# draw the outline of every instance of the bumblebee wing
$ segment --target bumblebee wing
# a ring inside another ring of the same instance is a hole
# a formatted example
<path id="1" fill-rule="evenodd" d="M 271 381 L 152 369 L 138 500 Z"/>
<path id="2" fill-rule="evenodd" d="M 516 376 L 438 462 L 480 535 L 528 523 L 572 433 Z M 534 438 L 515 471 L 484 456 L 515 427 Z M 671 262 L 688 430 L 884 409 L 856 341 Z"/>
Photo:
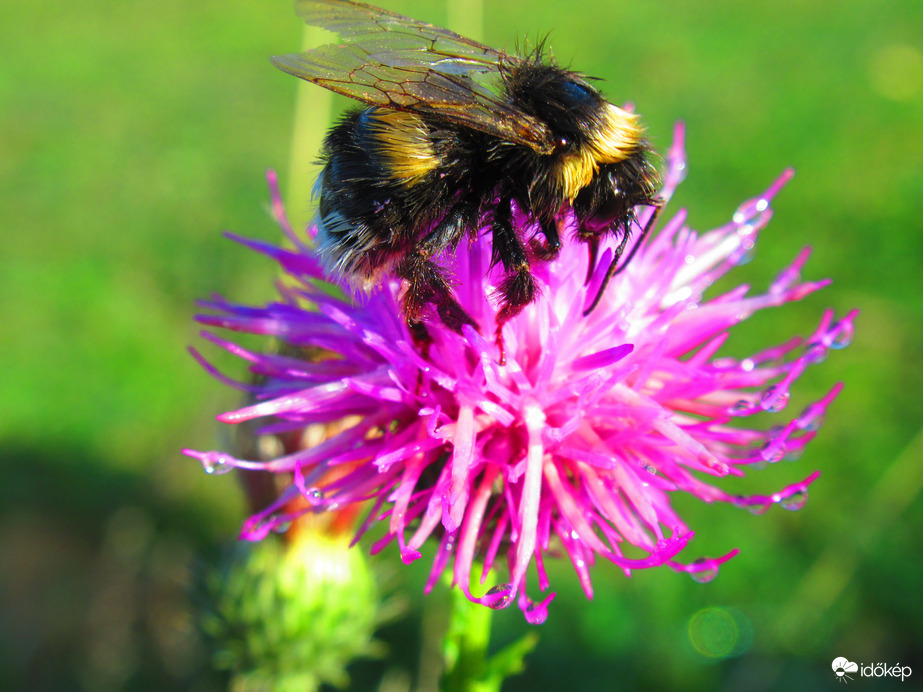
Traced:
<path id="1" fill-rule="evenodd" d="M 504 95 L 501 69 L 520 63 L 521 59 L 493 49 L 449 31 L 381 9 L 348 0 L 295 0 L 295 10 L 307 24 L 324 28 L 337 34 L 344 43 L 326 45 L 302 53 L 273 57 L 272 62 L 285 72 L 371 105 L 413 112 L 481 131 L 508 141 L 528 146 L 542 153 L 551 153 L 553 146 L 551 134 L 542 122 L 512 106 Z"/>

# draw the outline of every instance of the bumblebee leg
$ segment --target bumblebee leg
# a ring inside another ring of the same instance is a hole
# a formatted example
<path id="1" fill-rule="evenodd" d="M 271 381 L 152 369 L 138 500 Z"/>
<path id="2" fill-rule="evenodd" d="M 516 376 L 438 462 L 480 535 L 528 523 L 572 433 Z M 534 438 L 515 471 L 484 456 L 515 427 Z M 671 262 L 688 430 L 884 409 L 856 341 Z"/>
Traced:
<path id="1" fill-rule="evenodd" d="M 494 263 L 501 261 L 508 275 L 501 283 L 497 290 L 501 300 L 500 307 L 496 315 L 496 340 L 500 353 L 500 365 L 505 364 L 505 351 L 502 334 L 503 325 L 520 312 L 523 308 L 534 300 L 537 290 L 525 250 L 511 223 L 510 199 L 501 199 L 494 212 L 492 228 L 492 255 Z"/>
<path id="2" fill-rule="evenodd" d="M 544 244 L 540 243 L 536 238 L 531 238 L 530 245 L 533 256 L 540 261 L 550 261 L 555 259 L 560 252 L 561 246 L 558 223 L 555 218 L 551 221 L 540 221 L 541 230 L 545 240 Z"/>
<path id="3" fill-rule="evenodd" d="M 477 208 L 465 203 L 459 203 L 450 209 L 443 219 L 422 239 L 419 245 L 420 252 L 427 256 L 433 256 L 447 248 L 456 246 L 466 232 L 476 225 L 476 216 Z"/>
<path id="4" fill-rule="evenodd" d="M 452 330 L 460 333 L 463 325 L 468 324 L 478 329 L 474 321 L 454 298 L 443 271 L 437 264 L 420 252 L 414 252 L 403 259 L 395 268 L 396 275 L 407 281 L 408 285 L 403 298 L 404 311 L 409 324 L 422 323 L 422 310 L 427 303 L 434 304 L 443 323 Z"/>
<path id="5" fill-rule="evenodd" d="M 433 341 L 431 335 L 423 322 L 419 321 L 414 321 L 408 320 L 407 325 L 411 335 L 414 345 L 424 358 L 428 357 L 429 348 Z"/>
<path id="6" fill-rule="evenodd" d="M 643 228 L 637 240 L 622 265 L 618 266 L 619 261 L 624 251 L 629 235 L 627 231 L 618 247 L 597 293 L 591 305 L 583 312 L 584 316 L 588 316 L 598 305 L 610 280 L 628 266 L 648 234 L 656 224 L 663 207 L 663 201 L 658 199 L 652 201 L 651 205 L 654 209 L 653 213 Z"/>
<path id="7" fill-rule="evenodd" d="M 407 320 L 408 329 L 413 340 L 413 344 L 416 350 L 424 360 L 428 360 L 430 348 L 433 340 L 424 322 Z M 418 396 L 422 389 L 424 374 L 422 370 L 418 370 L 415 392 Z"/>
<path id="8" fill-rule="evenodd" d="M 587 274 L 585 280 L 585 284 L 589 283 L 595 270 L 598 257 L 600 235 L 596 232 L 587 232 L 583 233 L 578 233 L 578 240 L 587 244 L 588 250 L 588 261 Z"/>

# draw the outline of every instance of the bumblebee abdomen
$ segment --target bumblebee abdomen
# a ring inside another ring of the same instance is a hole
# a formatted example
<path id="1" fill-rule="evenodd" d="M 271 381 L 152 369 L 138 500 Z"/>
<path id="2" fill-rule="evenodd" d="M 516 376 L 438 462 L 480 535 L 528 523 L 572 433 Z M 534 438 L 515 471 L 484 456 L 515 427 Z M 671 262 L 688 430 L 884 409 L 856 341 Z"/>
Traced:
<path id="1" fill-rule="evenodd" d="M 443 165 L 442 146 L 431 137 L 428 123 L 417 115 L 380 108 L 367 108 L 350 112 L 327 134 L 322 155 L 324 166 L 319 182 L 318 240 L 322 256 L 333 273 L 366 280 L 373 280 L 413 247 L 421 232 L 436 220 L 441 210 L 439 200 L 444 193 L 439 182 Z"/>
<path id="2" fill-rule="evenodd" d="M 374 108 L 363 112 L 362 121 L 375 150 L 374 154 L 393 180 L 409 187 L 422 182 L 427 176 L 442 166 L 442 158 L 437 151 L 437 145 L 432 139 L 428 124 L 419 116 L 405 112 Z"/>

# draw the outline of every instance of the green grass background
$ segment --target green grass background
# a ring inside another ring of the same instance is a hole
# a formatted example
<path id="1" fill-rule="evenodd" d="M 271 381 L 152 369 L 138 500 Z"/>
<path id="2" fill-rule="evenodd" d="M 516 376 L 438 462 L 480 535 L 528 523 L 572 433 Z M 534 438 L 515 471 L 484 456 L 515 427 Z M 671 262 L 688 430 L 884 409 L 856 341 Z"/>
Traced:
<path id="1" fill-rule="evenodd" d="M 184 351 L 196 338 L 192 302 L 213 292 L 254 303 L 272 296 L 273 267 L 219 236 L 224 228 L 271 241 L 279 236 L 266 211 L 265 169 L 288 171 L 296 81 L 271 67 L 268 55 L 299 49 L 303 29 L 286 2 L 53 2 L 16 0 L 0 9 L 0 457 L 0 688 L 36 690 L 221 690 L 223 678 L 209 671 L 183 587 L 194 559 L 237 532 L 243 501 L 232 477 L 210 478 L 177 450 L 228 446 L 212 416 L 237 404 L 236 396 L 205 375 Z M 807 243 L 815 249 L 804 276 L 835 280 L 822 294 L 754 319 L 739 329 L 725 351 L 739 355 L 813 329 L 823 308 L 861 309 L 854 345 L 804 375 L 790 406 L 802 405 L 842 379 L 847 385 L 802 461 L 754 473 L 746 488 L 767 493 L 821 468 L 806 508 L 794 514 L 775 509 L 762 517 L 678 498 L 677 504 L 697 533 L 695 553 L 716 555 L 738 546 L 742 552 L 707 586 L 665 570 L 641 571 L 628 580 L 608 564 L 594 569 L 595 600 L 585 601 L 567 564 L 552 574 L 559 595 L 525 674 L 503 689 L 834 690 L 831 659 L 908 664 L 923 679 L 923 565 L 920 554 L 923 471 L 923 311 L 921 307 L 923 156 L 923 4 L 902 1 L 734 2 L 487 2 L 483 39 L 499 48 L 548 31 L 558 60 L 602 78 L 613 102 L 634 101 L 658 150 L 666 151 L 674 122 L 686 121 L 690 173 L 670 207 L 686 207 L 697 230 L 723 223 L 742 200 L 758 193 L 787 165 L 798 173 L 779 198 L 755 260 L 733 276 L 760 289 Z M 742 637 L 732 657 L 709 658 L 692 646 L 695 615 L 708 607 L 734 614 Z M 367 689 L 386 666 L 416 670 L 419 632 L 409 625 L 382 632 L 392 648 L 389 662 L 356 667 L 355 689 Z M 389 8 L 439 24 L 447 23 L 445 2 L 394 0 Z M 427 602 L 418 596 L 427 565 L 405 568 L 412 623 Z M 495 637 L 502 643 L 527 629 L 513 608 L 495 617 Z M 861 680 L 862 689 L 898 689 L 897 683 Z M 307 188 L 288 195 L 307 208 Z"/>

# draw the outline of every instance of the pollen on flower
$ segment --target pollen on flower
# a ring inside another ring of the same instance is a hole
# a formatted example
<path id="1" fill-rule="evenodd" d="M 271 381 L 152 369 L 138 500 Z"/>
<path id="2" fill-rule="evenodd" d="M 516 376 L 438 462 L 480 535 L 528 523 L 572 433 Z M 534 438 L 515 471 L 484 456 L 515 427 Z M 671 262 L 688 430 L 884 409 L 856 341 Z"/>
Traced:
<path id="1" fill-rule="evenodd" d="M 608 238 L 588 283 L 587 249 L 575 240 L 566 242 L 557 260 L 535 267 L 542 296 L 503 326 L 507 360 L 501 366 L 494 339 L 497 287 L 504 277 L 491 267 L 489 233 L 461 246 L 443 261 L 453 266 L 458 301 L 480 326 L 454 333 L 429 314 L 430 345 L 418 350 L 400 311 L 401 283 L 389 279 L 366 294 L 345 285 L 333 292 L 312 247 L 287 221 L 271 174 L 273 212 L 293 247 L 288 249 L 237 237 L 231 238 L 275 260 L 286 275 L 278 301 L 259 307 L 234 304 L 218 298 L 202 302 L 202 325 L 272 337 L 285 346 L 257 353 L 207 332 L 205 339 L 245 360 L 257 382 L 232 382 L 192 350 L 206 370 L 249 393 L 254 403 L 219 417 L 228 424 L 260 419 L 266 434 L 289 435 L 319 424 L 339 423 L 336 434 L 269 461 L 240 460 L 224 453 L 184 450 L 213 474 L 236 468 L 279 474 L 290 481 L 278 500 L 246 521 L 240 537 L 256 541 L 306 512 L 318 512 L 362 502 L 369 507 L 355 540 L 380 521 L 387 531 L 371 550 L 394 544 L 405 563 L 419 558 L 425 541 L 437 542 L 428 590 L 445 570 L 471 600 L 499 609 L 516 601 L 530 623 L 544 621 L 553 592 L 538 600 L 528 575 L 534 565 L 541 593 L 550 590 L 545 557 L 567 554 L 588 597 L 593 595 L 589 569 L 599 556 L 630 572 L 663 564 L 705 582 L 737 551 L 713 558 L 678 559 L 694 534 L 672 508 L 669 493 L 688 493 L 706 502 L 727 502 L 759 514 L 776 504 L 792 511 L 803 506 L 818 472 L 768 495 L 729 495 L 716 481 L 801 455 L 842 385 L 800 411 L 790 412 L 791 389 L 803 372 L 852 339 L 855 310 L 838 319 L 828 309 L 808 338 L 795 337 L 742 359 L 719 354 L 731 328 L 758 310 L 802 299 L 829 283 L 800 279 L 810 250 L 801 251 L 764 293 L 752 293 L 745 285 L 705 299 L 706 289 L 752 254 L 755 242 L 772 215 L 771 201 L 793 173 L 786 170 L 764 193 L 742 204 L 727 224 L 702 234 L 691 229 L 680 211 L 639 248 L 631 264 L 612 281 L 595 311 L 585 317 L 615 249 Z M 668 201 L 687 170 L 681 126 L 677 128 L 661 196 Z M 789 419 L 765 430 L 749 423 L 751 416 L 768 413 Z M 499 572 L 499 586 L 478 589 L 471 575 L 478 565 L 482 584 L 490 570 Z M 523 236 L 534 232 L 530 220 L 519 213 L 515 219 Z M 637 222 L 643 226 L 651 209 L 643 209 Z"/>

